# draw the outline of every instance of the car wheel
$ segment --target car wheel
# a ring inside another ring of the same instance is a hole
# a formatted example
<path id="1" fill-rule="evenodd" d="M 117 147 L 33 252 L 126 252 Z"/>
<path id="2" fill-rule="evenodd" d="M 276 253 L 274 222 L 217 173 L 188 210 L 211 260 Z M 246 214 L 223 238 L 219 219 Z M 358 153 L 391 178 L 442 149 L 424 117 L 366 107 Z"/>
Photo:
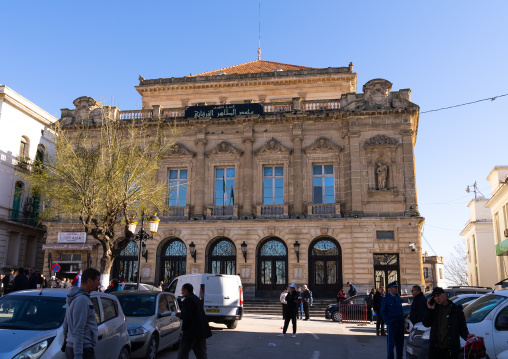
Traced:
<path id="1" fill-rule="evenodd" d="M 148 359 L 155 359 L 157 354 L 158 346 L 158 340 L 156 336 L 154 335 L 152 335 L 150 339 L 145 358 Z"/>
<path id="2" fill-rule="evenodd" d="M 237 327 L 238 321 L 234 320 L 232 321 L 230 321 L 226 323 L 228 329 L 235 329 Z"/>
<path id="3" fill-rule="evenodd" d="M 410 332 L 410 326 L 409 321 L 406 320 L 406 318 L 404 318 L 404 330 L 405 334 L 409 334 Z"/>
<path id="4" fill-rule="evenodd" d="M 129 359 L 130 356 L 129 353 L 128 349 L 124 347 L 121 351 L 118 357 L 118 359 Z"/>
<path id="5" fill-rule="evenodd" d="M 341 311 L 335 311 L 332 315 L 332 317 L 333 321 L 337 322 L 341 322 L 343 319 L 342 313 L 339 312 Z"/>

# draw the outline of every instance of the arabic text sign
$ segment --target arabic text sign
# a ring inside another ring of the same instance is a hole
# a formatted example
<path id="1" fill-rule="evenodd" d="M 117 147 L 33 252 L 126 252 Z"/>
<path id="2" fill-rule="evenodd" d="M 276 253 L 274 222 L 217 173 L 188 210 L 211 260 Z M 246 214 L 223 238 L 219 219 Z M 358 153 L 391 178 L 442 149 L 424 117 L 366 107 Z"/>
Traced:
<path id="1" fill-rule="evenodd" d="M 59 232 L 58 235 L 58 243 L 85 243 L 86 241 L 86 233 L 84 232 Z"/>
<path id="2" fill-rule="evenodd" d="M 248 104 L 234 104 L 222 105 L 200 106 L 190 106 L 186 107 L 185 112 L 185 118 L 200 118 L 204 117 L 217 118 L 231 117 L 245 115 L 264 115 L 264 109 L 262 105 L 258 103 L 250 103 Z"/>

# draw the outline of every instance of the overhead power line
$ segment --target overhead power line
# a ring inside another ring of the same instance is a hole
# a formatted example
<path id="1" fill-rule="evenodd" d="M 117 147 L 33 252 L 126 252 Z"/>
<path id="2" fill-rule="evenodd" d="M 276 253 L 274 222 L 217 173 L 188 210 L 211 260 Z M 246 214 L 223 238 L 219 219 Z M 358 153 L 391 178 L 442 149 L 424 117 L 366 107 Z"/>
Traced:
<path id="1" fill-rule="evenodd" d="M 428 113 L 433 112 L 449 109 L 459 107 L 477 103 L 485 101 L 493 101 L 497 99 L 498 98 L 508 96 L 508 94 L 502 94 L 504 95 L 500 95 L 483 99 L 470 102 L 452 106 L 437 109 L 425 111 L 420 112 L 420 114 Z"/>

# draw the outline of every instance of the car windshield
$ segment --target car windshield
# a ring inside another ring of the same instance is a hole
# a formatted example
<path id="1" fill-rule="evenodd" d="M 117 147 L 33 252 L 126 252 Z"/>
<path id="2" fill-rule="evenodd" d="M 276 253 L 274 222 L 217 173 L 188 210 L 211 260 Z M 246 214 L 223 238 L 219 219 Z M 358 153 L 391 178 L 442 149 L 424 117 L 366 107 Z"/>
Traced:
<path id="1" fill-rule="evenodd" d="M 139 317 L 146 316 L 151 316 L 155 314 L 156 295 L 143 295 L 138 293 L 128 294 L 123 294 L 120 292 L 113 292 L 117 297 L 119 301 L 125 316 Z"/>
<path id="2" fill-rule="evenodd" d="M 0 329 L 37 330 L 52 330 L 58 328 L 63 324 L 66 309 L 66 297 L 54 297 L 10 295 L 0 298 Z"/>
<path id="3" fill-rule="evenodd" d="M 502 302 L 506 299 L 506 297 L 492 294 L 493 295 L 486 295 L 477 299 L 469 305 L 464 309 L 465 318 L 467 323 L 476 323 L 480 322 L 496 307 Z"/>
<path id="4" fill-rule="evenodd" d="M 455 304 L 459 305 L 463 305 L 472 301 L 478 298 L 479 297 L 464 297 L 455 301 L 453 300 Z"/>

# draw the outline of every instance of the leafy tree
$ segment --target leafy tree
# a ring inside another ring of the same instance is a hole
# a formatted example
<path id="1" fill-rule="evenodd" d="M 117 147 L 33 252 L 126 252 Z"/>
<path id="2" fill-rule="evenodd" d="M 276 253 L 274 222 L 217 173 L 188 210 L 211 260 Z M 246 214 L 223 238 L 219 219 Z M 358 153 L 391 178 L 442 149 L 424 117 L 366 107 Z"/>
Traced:
<path id="1" fill-rule="evenodd" d="M 64 126 L 60 123 L 54 125 L 54 152 L 48 154 L 43 164 L 36 162 L 32 170 L 26 178 L 36 193 L 40 193 L 47 204 L 41 214 L 42 221 L 49 226 L 55 221 L 66 221 L 82 223 L 86 233 L 99 241 L 103 251 L 100 268 L 103 285 L 107 285 L 111 268 L 114 260 L 133 238 L 133 234 L 128 230 L 128 224 L 145 212 L 165 210 L 168 192 L 167 180 L 158 178 L 161 159 L 170 149 L 173 144 L 172 138 L 176 135 L 175 127 L 168 123 L 146 120 L 117 120 L 108 115 L 108 107 L 102 109 L 103 117 L 101 123 Z"/>

